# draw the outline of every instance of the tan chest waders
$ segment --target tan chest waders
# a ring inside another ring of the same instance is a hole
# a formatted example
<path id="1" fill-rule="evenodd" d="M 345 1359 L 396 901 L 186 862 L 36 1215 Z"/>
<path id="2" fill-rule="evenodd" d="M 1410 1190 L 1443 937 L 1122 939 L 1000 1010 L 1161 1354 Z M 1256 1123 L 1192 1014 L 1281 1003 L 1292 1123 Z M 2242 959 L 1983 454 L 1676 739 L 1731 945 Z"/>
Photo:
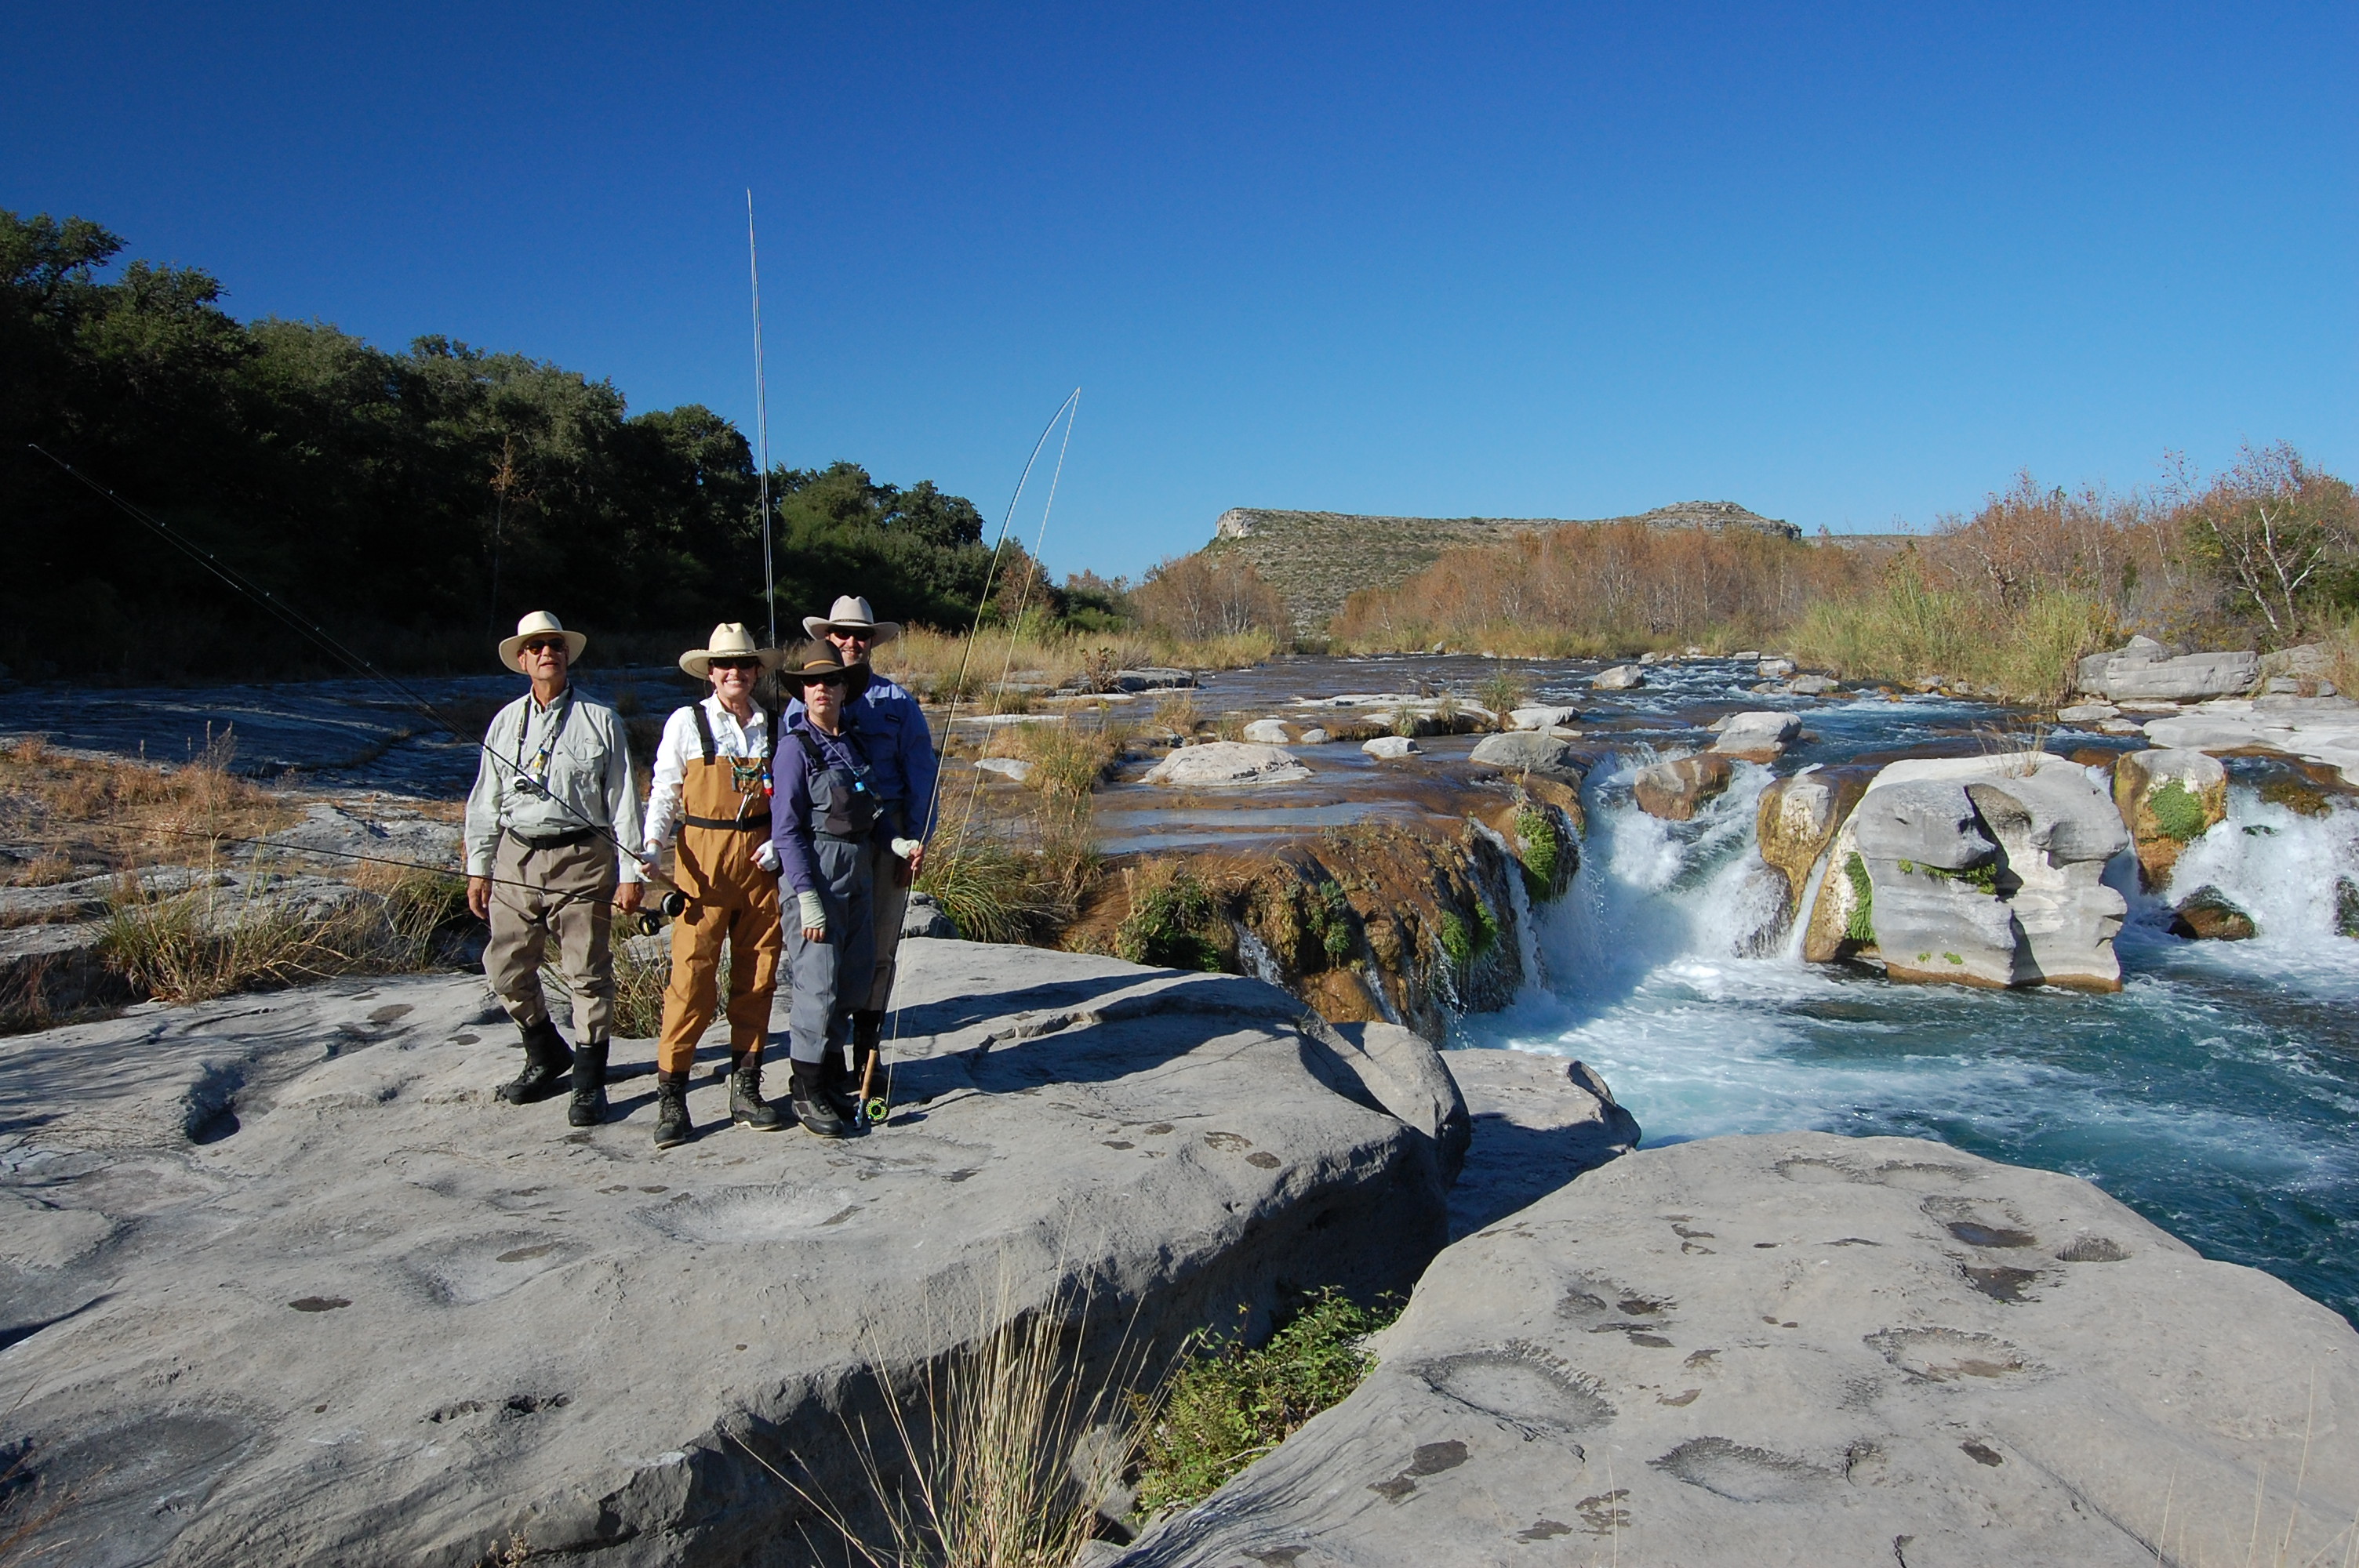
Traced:
<path id="1" fill-rule="evenodd" d="M 756 862 L 755 854 L 771 832 L 770 778 L 780 718 L 770 713 L 765 755 L 744 759 L 719 754 L 701 702 L 691 707 L 701 751 L 685 765 L 676 853 L 676 881 L 690 902 L 671 926 L 671 974 L 667 987 L 658 1065 L 664 1074 L 685 1074 L 692 1065 L 696 1043 L 715 1015 L 723 946 L 731 953 L 728 1016 L 733 1056 L 757 1062 L 770 1014 L 782 947 L 778 879 Z"/>

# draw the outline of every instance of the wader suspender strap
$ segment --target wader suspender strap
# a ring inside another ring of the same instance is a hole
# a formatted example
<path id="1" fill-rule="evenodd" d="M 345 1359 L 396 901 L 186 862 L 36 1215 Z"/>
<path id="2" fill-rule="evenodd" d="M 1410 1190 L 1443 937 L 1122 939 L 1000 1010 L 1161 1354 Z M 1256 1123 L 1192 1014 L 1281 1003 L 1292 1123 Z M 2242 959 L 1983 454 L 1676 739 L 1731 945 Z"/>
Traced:
<path id="1" fill-rule="evenodd" d="M 683 814 L 681 820 L 685 825 L 710 829 L 747 831 L 768 828 L 772 817 L 766 806 L 757 815 L 748 815 L 756 797 L 749 795 L 743 797 L 736 819 L 715 819 Z M 716 762 L 717 747 L 709 720 L 701 700 L 690 706 L 698 735 L 703 762 L 709 766 Z M 775 760 L 777 715 L 766 708 L 762 710 L 767 723 L 765 757 L 766 769 Z"/>

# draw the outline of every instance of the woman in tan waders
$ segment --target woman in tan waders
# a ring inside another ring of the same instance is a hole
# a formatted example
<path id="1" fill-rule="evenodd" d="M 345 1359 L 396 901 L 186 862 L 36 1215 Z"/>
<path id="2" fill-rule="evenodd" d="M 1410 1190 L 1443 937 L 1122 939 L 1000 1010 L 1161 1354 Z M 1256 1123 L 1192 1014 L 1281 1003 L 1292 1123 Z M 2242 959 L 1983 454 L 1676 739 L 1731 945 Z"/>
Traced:
<path id="1" fill-rule="evenodd" d="M 777 651 L 759 649 L 746 626 L 731 622 L 714 628 L 708 647 L 685 653 L 678 662 L 685 674 L 710 680 L 713 694 L 670 715 L 657 753 L 644 835 L 650 855 L 675 847 L 674 881 L 690 902 L 671 926 L 671 965 L 658 1054 L 656 1145 L 662 1149 L 686 1141 L 694 1132 L 685 1099 L 698 1041 L 714 1018 L 723 944 L 730 947 L 730 1112 L 733 1122 L 768 1132 L 785 1125 L 760 1092 L 761 1060 L 782 947 L 777 853 L 772 844 L 771 779 L 779 727 L 777 715 L 757 706 L 754 696 L 761 675 L 777 664 Z"/>

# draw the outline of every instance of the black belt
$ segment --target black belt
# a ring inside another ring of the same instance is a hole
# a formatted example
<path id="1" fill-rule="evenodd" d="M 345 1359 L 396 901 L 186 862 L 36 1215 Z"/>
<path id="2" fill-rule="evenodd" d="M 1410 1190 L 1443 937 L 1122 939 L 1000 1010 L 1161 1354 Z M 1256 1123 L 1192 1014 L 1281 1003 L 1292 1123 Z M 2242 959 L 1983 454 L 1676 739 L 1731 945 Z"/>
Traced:
<path id="1" fill-rule="evenodd" d="M 814 831 L 813 838 L 817 839 L 857 846 L 865 845 L 870 841 L 870 835 L 864 834 L 856 837 L 833 834 L 823 831 Z"/>
<path id="2" fill-rule="evenodd" d="M 714 818 L 686 815 L 679 819 L 684 825 L 707 829 L 753 831 L 758 829 L 767 832 L 772 821 L 771 814 L 766 812 L 742 818 Z"/>
<path id="3" fill-rule="evenodd" d="M 594 829 L 581 828 L 549 836 L 538 837 L 509 829 L 508 834 L 527 849 L 537 851 L 575 847 L 593 841 L 599 836 Z"/>

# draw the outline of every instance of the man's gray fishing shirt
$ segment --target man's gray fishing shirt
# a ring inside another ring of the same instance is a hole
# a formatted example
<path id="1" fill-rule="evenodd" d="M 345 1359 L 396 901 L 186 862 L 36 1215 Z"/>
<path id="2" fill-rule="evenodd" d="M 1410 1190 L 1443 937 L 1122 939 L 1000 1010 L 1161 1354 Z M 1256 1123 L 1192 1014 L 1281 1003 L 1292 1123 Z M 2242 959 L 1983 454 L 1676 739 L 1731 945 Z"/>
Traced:
<path id="1" fill-rule="evenodd" d="M 552 703 L 542 706 L 528 693 L 499 710 L 489 725 L 466 809 L 464 833 L 468 875 L 491 876 L 497 839 L 505 832 L 528 838 L 551 838 L 592 827 L 614 837 L 628 853 L 617 853 L 617 876 L 627 882 L 644 880 L 636 858 L 642 845 L 639 805 L 624 725 L 612 708 L 582 696 L 571 686 Z M 524 788 L 525 779 L 547 790 Z"/>

